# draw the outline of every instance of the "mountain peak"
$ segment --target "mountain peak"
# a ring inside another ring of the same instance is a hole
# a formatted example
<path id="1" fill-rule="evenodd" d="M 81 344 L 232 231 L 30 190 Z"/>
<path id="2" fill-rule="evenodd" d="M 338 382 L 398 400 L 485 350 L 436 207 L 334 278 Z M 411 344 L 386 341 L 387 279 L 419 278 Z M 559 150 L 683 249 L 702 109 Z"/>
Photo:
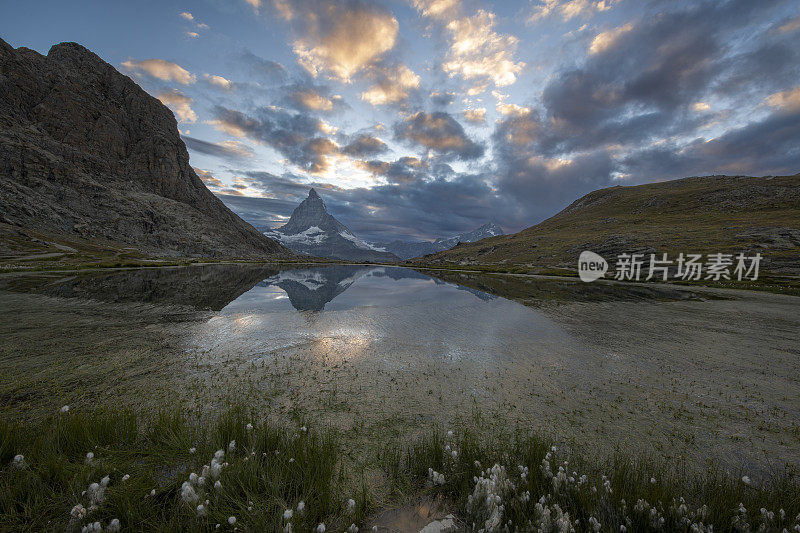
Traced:
<path id="1" fill-rule="evenodd" d="M 321 199 L 320 197 L 314 188 L 312 188 L 309 190 L 308 197 L 306 198 L 313 199 Z"/>

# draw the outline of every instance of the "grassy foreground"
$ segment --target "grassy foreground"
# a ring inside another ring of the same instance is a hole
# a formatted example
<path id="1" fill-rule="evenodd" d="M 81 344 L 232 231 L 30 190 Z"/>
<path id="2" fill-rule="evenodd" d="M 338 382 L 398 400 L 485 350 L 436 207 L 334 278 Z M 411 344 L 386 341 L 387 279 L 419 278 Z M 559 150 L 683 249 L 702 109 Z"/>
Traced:
<path id="1" fill-rule="evenodd" d="M 0 422 L 0 530 L 95 531 L 323 531 L 356 531 L 375 510 L 366 484 L 355 482 L 361 474 L 346 470 L 335 434 L 303 426 L 280 427 L 261 421 L 245 409 L 235 406 L 212 422 L 200 422 L 170 410 L 151 414 L 146 418 L 125 410 L 99 410 L 91 413 L 63 412 L 38 423 Z M 541 438 L 520 433 L 483 439 L 468 431 L 431 433 L 410 447 L 384 443 L 373 461 L 385 474 L 398 500 L 422 493 L 442 495 L 452 503 L 466 529 L 480 531 L 713 531 L 800 531 L 800 481 L 791 473 L 782 473 L 760 484 L 712 469 L 699 476 L 690 476 L 675 467 L 618 455 L 605 464 L 596 464 L 551 446 Z"/>

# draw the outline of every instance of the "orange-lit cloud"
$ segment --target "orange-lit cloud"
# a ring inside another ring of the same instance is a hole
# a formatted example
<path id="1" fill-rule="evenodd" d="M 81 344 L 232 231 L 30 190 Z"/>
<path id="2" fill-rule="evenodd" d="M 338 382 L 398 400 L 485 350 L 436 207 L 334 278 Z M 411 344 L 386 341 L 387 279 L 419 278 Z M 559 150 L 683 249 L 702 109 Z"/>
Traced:
<path id="1" fill-rule="evenodd" d="M 327 0 L 320 2 L 276 2 L 279 14 L 287 21 L 294 21 L 298 34 L 293 44 L 293 49 L 301 65 L 314 76 L 325 75 L 349 83 L 354 75 L 374 65 L 383 55 L 394 47 L 399 31 L 398 21 L 391 13 L 377 7 L 360 3 L 346 3 Z"/>
<path id="2" fill-rule="evenodd" d="M 158 94 L 157 97 L 162 103 L 171 109 L 181 122 L 190 123 L 194 123 L 197 119 L 197 115 L 191 107 L 192 99 L 186 96 L 179 91 L 174 90 L 172 91 L 166 91 Z"/>
<path id="3" fill-rule="evenodd" d="M 626 33 L 630 32 L 633 28 L 633 26 L 630 22 L 624 25 L 601 33 L 596 36 L 591 43 L 589 49 L 589 54 L 597 54 L 605 51 L 613 47 L 620 37 Z"/>
<path id="4" fill-rule="evenodd" d="M 140 73 L 144 73 L 150 76 L 166 81 L 173 81 L 185 85 L 193 84 L 196 80 L 196 77 L 184 68 L 174 63 L 160 59 L 153 58 L 142 60 L 128 60 L 122 63 L 122 66 L 129 71 Z"/>

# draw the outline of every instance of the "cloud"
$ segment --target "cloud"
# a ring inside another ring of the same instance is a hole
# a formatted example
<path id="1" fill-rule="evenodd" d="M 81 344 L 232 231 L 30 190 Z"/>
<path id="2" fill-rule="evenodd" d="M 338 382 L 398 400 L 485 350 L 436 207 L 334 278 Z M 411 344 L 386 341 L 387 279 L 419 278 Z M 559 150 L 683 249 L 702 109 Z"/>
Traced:
<path id="1" fill-rule="evenodd" d="M 269 83 L 277 83 L 286 78 L 286 70 L 284 66 L 277 62 L 265 59 L 258 56 L 249 51 L 245 50 L 237 58 L 241 64 L 245 66 L 247 71 L 250 76 L 256 77 L 259 81 L 263 81 Z"/>
<path id="2" fill-rule="evenodd" d="M 692 105 L 692 109 L 697 112 L 705 112 L 710 110 L 710 106 L 708 103 L 704 102 L 696 102 Z"/>
<path id="3" fill-rule="evenodd" d="M 611 8 L 614 0 L 602 0 L 598 1 L 588 0 L 544 0 L 539 2 L 534 7 L 528 20 L 531 23 L 535 23 L 555 14 L 559 14 L 563 21 L 568 21 L 572 18 L 591 15 L 596 12 L 606 11 Z"/>
<path id="4" fill-rule="evenodd" d="M 219 143 L 214 143 L 187 136 L 181 136 L 189 150 L 213 156 L 234 160 L 238 160 L 244 158 L 251 158 L 255 155 L 253 149 L 249 146 L 239 141 L 231 140 L 223 141 Z"/>
<path id="5" fill-rule="evenodd" d="M 219 106 L 214 109 L 214 119 L 208 122 L 219 130 L 238 137 L 245 137 L 262 144 L 272 147 L 301 169 L 312 174 L 320 174 L 328 169 L 330 162 L 328 156 L 340 153 L 337 144 L 321 134 L 329 128 L 319 119 L 300 113 L 293 113 L 274 107 L 260 108 L 256 116 L 250 116 L 238 111 Z"/>
<path id="6" fill-rule="evenodd" d="M 373 72 L 372 76 L 378 78 L 378 82 L 367 90 L 361 93 L 361 99 L 368 102 L 373 105 L 380 105 L 395 104 L 403 102 L 409 97 L 410 91 L 419 87 L 420 77 L 405 65 L 398 65 L 391 68 L 383 68 L 377 69 Z"/>
<path id="7" fill-rule="evenodd" d="M 291 86 L 287 87 L 284 100 L 287 105 L 297 110 L 327 113 L 336 109 L 340 109 L 346 107 L 341 96 L 337 95 L 332 96 L 328 96 L 326 88 L 295 84 Z"/>
<path id="8" fill-rule="evenodd" d="M 222 188 L 225 186 L 223 182 L 217 178 L 212 175 L 209 171 L 201 169 L 197 167 L 192 167 L 200 179 L 208 186 L 214 188 Z"/>
<path id="9" fill-rule="evenodd" d="M 358 0 L 335 1 L 331 0 L 313 1 L 281 1 L 277 5 L 279 14 L 286 20 L 292 22 L 297 35 L 292 46 L 300 64 L 315 77 L 324 74 L 347 83 L 357 74 L 376 65 L 383 55 L 392 50 L 398 37 L 399 23 L 391 13 L 378 6 Z"/>
<path id="10" fill-rule="evenodd" d="M 364 167 L 374 174 L 384 176 L 390 183 L 399 184 L 411 184 L 423 181 L 428 178 L 428 164 L 415 157 L 405 156 L 393 162 L 373 161 L 367 161 L 363 163 Z"/>
<path id="11" fill-rule="evenodd" d="M 457 95 L 453 92 L 437 92 L 439 91 L 430 93 L 430 98 L 433 104 L 441 107 L 445 107 L 451 104 L 454 100 Z"/>
<path id="12" fill-rule="evenodd" d="M 463 128 L 452 116 L 445 112 L 426 113 L 421 111 L 408 117 L 395 125 L 394 133 L 396 138 L 401 139 L 435 152 L 443 156 L 467 160 L 480 158 L 484 152 L 484 147 L 470 139 L 466 134 Z"/>
<path id="13" fill-rule="evenodd" d="M 783 33 L 790 33 L 800 29 L 800 16 L 790 20 L 784 24 L 780 26 L 779 31 Z"/>
<path id="14" fill-rule="evenodd" d="M 633 29 L 633 23 L 628 23 L 617 28 L 600 33 L 593 39 L 589 48 L 589 54 L 596 54 L 601 53 L 613 47 L 620 37 Z"/>
<path id="15" fill-rule="evenodd" d="M 515 61 L 513 56 L 519 40 L 514 36 L 501 34 L 494 31 L 495 17 L 493 13 L 480 9 L 475 15 L 451 20 L 446 26 L 450 36 L 450 49 L 442 65 L 443 70 L 451 76 L 459 76 L 464 79 L 479 82 L 490 82 L 499 87 L 508 86 L 515 82 L 525 63 L 520 61 Z"/>
<path id="16" fill-rule="evenodd" d="M 423 16 L 438 19 L 450 19 L 456 16 L 460 7 L 460 0 L 412 0 L 413 5 Z"/>
<path id="17" fill-rule="evenodd" d="M 262 0 L 243 0 L 255 11 L 253 12 L 258 13 L 262 5 Z"/>
<path id="18" fill-rule="evenodd" d="M 486 108 L 476 108 L 474 109 L 470 109 L 463 111 L 464 119 L 468 122 L 475 124 L 481 124 L 485 123 L 486 115 Z"/>
<path id="19" fill-rule="evenodd" d="M 184 34 L 188 37 L 192 38 L 196 38 L 200 35 L 196 32 L 188 31 Z"/>
<path id="20" fill-rule="evenodd" d="M 792 89 L 775 93 L 766 98 L 766 103 L 771 106 L 787 112 L 793 112 L 800 111 L 800 86 L 799 86 Z"/>
<path id="21" fill-rule="evenodd" d="M 516 104 L 510 103 L 499 103 L 496 105 L 496 109 L 501 115 L 508 116 L 523 116 L 529 114 L 531 111 L 531 109 L 527 107 L 523 107 Z"/>
<path id="22" fill-rule="evenodd" d="M 232 87 L 232 82 L 222 76 L 216 75 L 205 74 L 204 77 L 210 85 L 226 90 L 230 90 Z"/>
<path id="23" fill-rule="evenodd" d="M 192 21 L 194 20 L 194 16 L 189 12 L 181 12 L 179 15 L 179 16 L 188 21 Z"/>
<path id="24" fill-rule="evenodd" d="M 345 146 L 342 148 L 341 152 L 350 156 L 360 158 L 372 157 L 388 151 L 388 146 L 378 138 L 368 134 L 358 134 Z"/>
<path id="25" fill-rule="evenodd" d="M 157 97 L 163 104 L 170 108 L 181 122 L 190 123 L 195 123 L 197 119 L 197 115 L 191 107 L 192 99 L 186 96 L 177 90 L 160 92 Z"/>
<path id="26" fill-rule="evenodd" d="M 196 77 L 184 68 L 174 63 L 160 59 L 147 59 L 143 60 L 127 60 L 121 64 L 127 70 L 138 73 L 144 73 L 152 77 L 165 81 L 173 81 L 183 85 L 188 85 L 196 82 Z"/>

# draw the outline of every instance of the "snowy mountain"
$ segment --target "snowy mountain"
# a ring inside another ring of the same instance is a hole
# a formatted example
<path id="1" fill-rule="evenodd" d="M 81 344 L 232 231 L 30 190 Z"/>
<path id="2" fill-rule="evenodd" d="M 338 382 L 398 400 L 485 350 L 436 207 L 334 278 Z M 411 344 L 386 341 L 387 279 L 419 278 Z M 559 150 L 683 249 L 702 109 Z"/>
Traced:
<path id="1" fill-rule="evenodd" d="M 279 228 L 265 231 L 264 235 L 276 240 L 294 252 L 321 257 L 353 261 L 381 262 L 398 261 L 398 257 L 382 248 L 366 243 L 353 234 L 348 228 L 329 214 L 323 201 L 313 187 L 309 192 L 308 197 L 295 208 L 287 224 Z"/>
<path id="2" fill-rule="evenodd" d="M 453 247 L 460 242 L 474 242 L 486 238 L 504 234 L 502 228 L 498 225 L 494 223 L 488 223 L 471 231 L 447 238 L 438 238 L 433 241 L 419 241 L 413 242 L 397 240 L 389 243 L 374 244 L 374 246 L 384 249 L 394 254 L 403 259 L 408 259 L 447 250 Z"/>

